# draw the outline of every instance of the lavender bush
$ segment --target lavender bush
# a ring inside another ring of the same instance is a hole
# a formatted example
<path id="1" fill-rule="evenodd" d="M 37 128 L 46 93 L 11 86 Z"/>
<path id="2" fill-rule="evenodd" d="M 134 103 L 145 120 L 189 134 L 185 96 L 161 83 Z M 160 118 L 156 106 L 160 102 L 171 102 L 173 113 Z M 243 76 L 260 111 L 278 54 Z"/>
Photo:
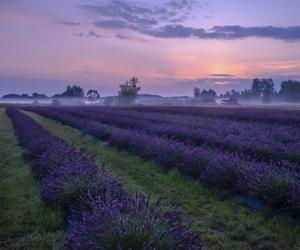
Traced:
<path id="1" fill-rule="evenodd" d="M 64 242 L 64 249 L 79 249 L 83 250 L 96 249 L 153 249 L 199 249 L 198 236 L 191 233 L 189 229 L 182 225 L 183 218 L 181 214 L 177 209 L 169 208 L 167 212 L 160 209 L 155 209 L 150 204 L 148 199 L 142 195 L 137 195 L 135 198 L 129 197 L 121 201 L 114 200 L 109 197 L 105 199 L 102 198 L 94 201 L 92 205 L 92 210 L 82 210 L 80 219 L 71 221 L 67 236 Z"/>

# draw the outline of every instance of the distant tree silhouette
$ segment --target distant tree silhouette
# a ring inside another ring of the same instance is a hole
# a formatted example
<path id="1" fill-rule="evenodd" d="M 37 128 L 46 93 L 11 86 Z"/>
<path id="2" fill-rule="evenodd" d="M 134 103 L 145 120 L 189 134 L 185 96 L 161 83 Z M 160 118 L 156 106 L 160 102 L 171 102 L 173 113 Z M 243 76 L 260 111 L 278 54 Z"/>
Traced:
<path id="1" fill-rule="evenodd" d="M 194 97 L 197 98 L 201 97 L 201 94 L 200 89 L 195 87 L 194 90 Z"/>
<path id="2" fill-rule="evenodd" d="M 126 83 L 120 85 L 120 88 L 118 92 L 119 99 L 121 103 L 127 105 L 132 104 L 138 95 L 138 93 L 141 89 L 142 88 L 137 85 L 139 82 L 138 78 L 134 77 L 129 80 L 125 82 Z"/>
<path id="3" fill-rule="evenodd" d="M 211 89 L 209 89 L 208 92 L 208 97 L 215 98 L 217 97 L 217 95 L 215 91 Z"/>
<path id="4" fill-rule="evenodd" d="M 202 89 L 202 92 L 200 94 L 201 97 L 207 97 L 209 95 L 209 91 L 204 89 L 203 91 Z"/>
<path id="5" fill-rule="evenodd" d="M 32 96 L 31 96 L 27 94 L 20 94 L 22 95 L 16 94 L 9 94 L 2 96 L 2 99 L 29 99 L 48 98 L 45 94 L 43 94 L 33 93 Z"/>
<path id="6" fill-rule="evenodd" d="M 249 99 L 253 97 L 253 94 L 251 89 L 246 89 L 242 91 L 241 90 L 240 97 L 246 98 L 244 99 Z"/>
<path id="7" fill-rule="evenodd" d="M 195 87 L 194 90 L 194 103 L 214 103 L 217 96 L 216 92 L 213 90 L 212 89 L 206 90 L 205 89 L 201 91 L 200 89 Z"/>
<path id="8" fill-rule="evenodd" d="M 33 93 L 32 96 L 32 98 L 37 99 L 41 99 L 48 98 L 45 94 L 35 93 Z"/>
<path id="9" fill-rule="evenodd" d="M 216 92 L 215 91 L 211 89 L 207 90 L 203 89 L 205 90 L 200 91 L 200 89 L 195 87 L 194 90 L 194 97 L 197 98 L 216 98 L 217 96 Z"/>
<path id="10" fill-rule="evenodd" d="M 264 86 L 263 93 L 263 102 L 266 103 L 270 103 L 272 98 L 272 96 L 274 93 L 274 83 L 272 79 L 263 79 Z"/>
<path id="11" fill-rule="evenodd" d="M 230 93 L 230 98 L 238 98 L 240 94 L 240 92 L 239 92 L 234 89 L 232 89 Z"/>
<path id="12" fill-rule="evenodd" d="M 283 81 L 281 84 L 281 88 L 279 92 L 279 96 L 281 96 L 284 100 L 292 102 L 300 101 L 300 82 L 298 81 L 293 80 L 289 80 L 287 81 Z"/>
<path id="13" fill-rule="evenodd" d="M 8 94 L 3 96 L 2 95 L 1 99 L 14 99 L 21 98 L 21 96 L 17 94 Z"/>
<path id="14" fill-rule="evenodd" d="M 30 99 L 32 97 L 25 93 L 23 94 L 21 94 L 20 97 L 26 99 Z"/>
<path id="15" fill-rule="evenodd" d="M 2 96 L 2 99 L 31 99 L 32 97 L 30 95 L 26 94 L 20 94 L 22 95 L 14 94 L 9 94 Z"/>
<path id="16" fill-rule="evenodd" d="M 270 103 L 271 101 L 272 96 L 274 93 L 274 83 L 272 79 L 273 78 L 265 79 L 266 78 L 260 79 L 257 78 L 253 80 L 252 87 L 251 89 L 254 96 L 262 98 L 262 101 L 265 103 Z"/>
<path id="17" fill-rule="evenodd" d="M 95 100 L 100 98 L 100 95 L 97 90 L 92 90 L 92 89 L 88 91 L 87 94 L 88 99 L 91 101 Z"/>
<path id="18" fill-rule="evenodd" d="M 263 85 L 261 80 L 257 78 L 256 77 L 253 81 L 251 89 L 254 96 L 261 97 L 263 90 Z"/>
<path id="19" fill-rule="evenodd" d="M 72 97 L 76 98 L 75 97 L 79 98 L 84 97 L 84 93 L 83 89 L 79 86 L 75 85 L 71 86 L 72 85 L 68 85 L 66 90 L 61 94 L 57 94 L 52 97 Z"/>

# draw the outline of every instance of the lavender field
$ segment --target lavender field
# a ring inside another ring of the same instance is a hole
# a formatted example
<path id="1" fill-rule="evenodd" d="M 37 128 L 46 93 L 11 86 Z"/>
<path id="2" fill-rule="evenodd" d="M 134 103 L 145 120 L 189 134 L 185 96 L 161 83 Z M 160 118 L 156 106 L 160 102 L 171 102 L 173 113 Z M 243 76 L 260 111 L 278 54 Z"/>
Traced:
<path id="1" fill-rule="evenodd" d="M 259 109 L 174 107 L 100 107 L 86 106 L 76 107 L 25 106 L 17 108 L 11 107 L 6 108 L 7 115 L 11 121 L 25 160 L 29 162 L 31 175 L 36 182 L 38 195 L 46 208 L 59 210 L 63 221 L 60 229 L 61 237 L 56 244 L 57 248 L 66 249 L 246 249 L 298 249 L 300 233 L 299 221 L 300 217 L 300 111 L 269 110 Z"/>
<path id="2" fill-rule="evenodd" d="M 219 0 L 22 0 L 0 0 L 0 250 L 300 250 L 300 0 L 253 1 Z"/>

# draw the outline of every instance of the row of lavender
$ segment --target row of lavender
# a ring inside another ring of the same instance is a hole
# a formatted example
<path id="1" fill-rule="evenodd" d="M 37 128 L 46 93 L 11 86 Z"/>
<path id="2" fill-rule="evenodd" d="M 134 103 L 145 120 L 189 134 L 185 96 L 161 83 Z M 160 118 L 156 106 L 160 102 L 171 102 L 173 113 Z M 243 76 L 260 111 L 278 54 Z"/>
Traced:
<path id="1" fill-rule="evenodd" d="M 216 187 L 230 191 L 235 194 L 239 194 L 247 196 L 259 198 L 275 209 L 279 209 L 287 212 L 294 216 L 300 216 L 300 175 L 299 166 L 286 162 L 282 162 L 282 164 L 277 166 L 265 163 L 246 160 L 239 155 L 232 153 L 227 153 L 203 146 L 204 147 L 191 147 L 177 141 L 147 134 L 141 131 L 135 130 L 122 129 L 111 126 L 73 115 L 66 114 L 48 109 L 37 109 L 33 108 L 31 110 L 43 115 L 79 129 L 84 132 L 107 141 L 112 145 L 138 155 L 146 159 L 153 159 L 159 164 L 167 169 L 176 169 L 180 172 L 195 179 L 199 180 L 207 186 Z"/>
<path id="2" fill-rule="evenodd" d="M 140 194 L 133 196 L 126 192 L 120 183 L 114 179 L 102 168 L 98 168 L 94 161 L 82 152 L 77 151 L 65 142 L 51 134 L 26 115 L 17 110 L 8 108 L 7 112 L 12 120 L 21 145 L 25 148 L 24 153 L 31 162 L 31 172 L 38 182 L 41 199 L 48 205 L 60 206 L 65 212 L 67 219 L 67 231 L 62 248 L 67 249 L 85 250 L 92 249 L 200 249 L 199 234 L 194 234 L 186 223 L 180 211 L 174 207 L 160 208 L 149 203 L 149 199 Z"/>
<path id="3" fill-rule="evenodd" d="M 235 120 L 242 121 L 257 121 L 270 123 L 290 125 L 293 126 L 300 124 L 300 110 L 283 110 L 267 108 L 236 108 L 214 107 L 165 107 L 161 106 L 151 107 L 131 107 L 127 109 L 144 112 L 154 112 L 174 114 L 183 115 L 192 115 L 204 117 L 215 117 Z"/>
<path id="4" fill-rule="evenodd" d="M 142 113 L 134 114 L 130 111 L 119 109 L 114 109 L 92 108 L 59 108 L 58 111 L 66 113 L 73 114 L 77 116 L 94 120 L 123 128 L 129 128 L 141 130 L 151 134 L 173 138 L 194 145 L 198 145 L 207 144 L 214 147 L 218 147 L 232 152 L 237 151 L 249 154 L 258 159 L 278 161 L 284 159 L 300 163 L 300 129 L 279 125 L 259 123 L 246 123 L 227 121 L 208 118 L 187 120 L 195 126 L 190 126 L 185 122 L 188 121 L 181 116 L 174 116 L 163 118 L 165 114 Z"/>

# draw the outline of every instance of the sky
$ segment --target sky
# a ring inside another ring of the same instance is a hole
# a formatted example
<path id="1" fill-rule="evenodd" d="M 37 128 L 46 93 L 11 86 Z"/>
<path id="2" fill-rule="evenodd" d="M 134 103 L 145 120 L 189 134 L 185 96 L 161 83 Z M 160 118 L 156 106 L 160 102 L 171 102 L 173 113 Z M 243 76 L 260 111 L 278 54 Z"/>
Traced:
<path id="1" fill-rule="evenodd" d="M 287 79 L 300 79 L 300 0 L 253 0 L 249 1 L 229 0 L 110 0 L 0 0 L 0 95 L 11 93 L 45 93 L 49 95 L 62 92 L 68 84 L 79 84 L 85 89 L 97 89 L 102 96 L 117 94 L 119 85 L 134 75 L 139 78 L 143 93 L 159 94 L 165 96 L 173 96 L 192 95 L 194 86 L 203 89 L 211 88 L 220 93 L 233 89 L 240 90 L 250 87 L 253 78 L 273 78 L 278 88 L 281 81 Z"/>

